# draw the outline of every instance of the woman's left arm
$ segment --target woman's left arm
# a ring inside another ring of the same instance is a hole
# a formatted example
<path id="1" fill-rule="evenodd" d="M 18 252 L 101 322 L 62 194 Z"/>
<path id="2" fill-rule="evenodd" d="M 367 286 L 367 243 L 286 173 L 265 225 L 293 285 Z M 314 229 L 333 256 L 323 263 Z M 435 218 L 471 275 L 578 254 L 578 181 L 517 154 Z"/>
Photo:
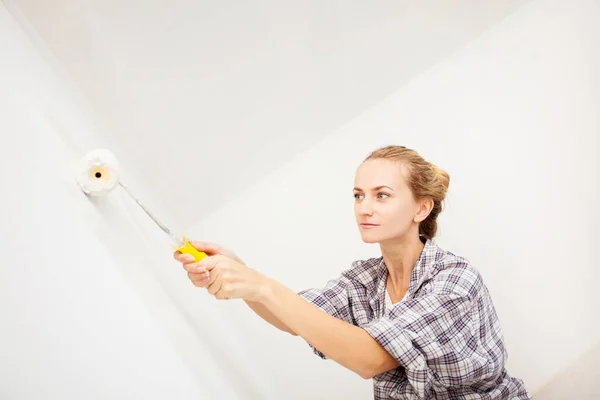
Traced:
<path id="1" fill-rule="evenodd" d="M 205 270 L 210 272 L 210 280 L 205 284 L 199 285 L 207 288 L 209 293 L 219 299 L 227 299 L 238 298 L 259 303 L 263 305 L 284 324 L 327 357 L 367 379 L 399 366 L 398 361 L 363 329 L 333 316 L 307 301 L 301 296 L 278 282 L 226 256 L 218 255 L 212 257 L 208 257 L 197 263 L 184 264 L 184 268 L 190 272 L 201 273 Z"/>

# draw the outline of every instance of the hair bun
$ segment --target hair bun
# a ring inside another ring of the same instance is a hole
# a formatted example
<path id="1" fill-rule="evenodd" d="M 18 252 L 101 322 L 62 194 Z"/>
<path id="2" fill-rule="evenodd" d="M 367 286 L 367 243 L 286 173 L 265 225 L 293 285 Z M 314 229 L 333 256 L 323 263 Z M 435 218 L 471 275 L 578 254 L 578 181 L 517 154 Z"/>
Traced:
<path id="1" fill-rule="evenodd" d="M 444 197 L 448 190 L 450 178 L 448 173 L 434 164 L 431 164 L 431 167 L 435 175 L 435 180 L 443 187 Z"/>

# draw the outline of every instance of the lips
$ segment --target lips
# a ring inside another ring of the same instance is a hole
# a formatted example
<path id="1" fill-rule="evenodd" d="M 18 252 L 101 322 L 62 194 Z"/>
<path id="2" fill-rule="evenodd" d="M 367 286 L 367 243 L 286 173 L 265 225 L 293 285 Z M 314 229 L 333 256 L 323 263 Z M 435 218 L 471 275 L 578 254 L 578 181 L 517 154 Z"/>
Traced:
<path id="1" fill-rule="evenodd" d="M 360 226 L 366 228 L 371 228 L 379 226 L 380 225 L 375 224 L 365 223 L 361 223 Z"/>

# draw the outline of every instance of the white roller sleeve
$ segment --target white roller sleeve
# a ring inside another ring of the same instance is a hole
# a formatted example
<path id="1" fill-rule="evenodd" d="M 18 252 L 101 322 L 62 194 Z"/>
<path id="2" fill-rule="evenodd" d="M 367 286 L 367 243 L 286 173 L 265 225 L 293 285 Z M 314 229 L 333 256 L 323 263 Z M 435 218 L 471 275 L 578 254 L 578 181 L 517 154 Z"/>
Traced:
<path id="1" fill-rule="evenodd" d="M 103 149 L 98 149 L 90 152 L 83 157 L 78 164 L 77 180 L 82 190 L 87 194 L 93 196 L 102 196 L 114 189 L 119 184 L 119 166 L 116 157 L 110 151 Z"/>

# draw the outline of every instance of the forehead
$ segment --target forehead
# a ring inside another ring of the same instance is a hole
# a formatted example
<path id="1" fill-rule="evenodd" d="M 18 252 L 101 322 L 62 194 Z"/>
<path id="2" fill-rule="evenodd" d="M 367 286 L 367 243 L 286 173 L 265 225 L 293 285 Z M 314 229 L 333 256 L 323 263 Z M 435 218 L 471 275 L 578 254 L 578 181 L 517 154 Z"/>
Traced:
<path id="1" fill-rule="evenodd" d="M 407 172 L 406 167 L 400 163 L 388 160 L 380 159 L 375 159 L 371 160 L 368 160 L 361 164 L 357 169 L 354 182 L 356 187 L 367 190 L 373 187 L 384 185 L 393 188 L 399 188 L 406 185 L 405 175 Z"/>

